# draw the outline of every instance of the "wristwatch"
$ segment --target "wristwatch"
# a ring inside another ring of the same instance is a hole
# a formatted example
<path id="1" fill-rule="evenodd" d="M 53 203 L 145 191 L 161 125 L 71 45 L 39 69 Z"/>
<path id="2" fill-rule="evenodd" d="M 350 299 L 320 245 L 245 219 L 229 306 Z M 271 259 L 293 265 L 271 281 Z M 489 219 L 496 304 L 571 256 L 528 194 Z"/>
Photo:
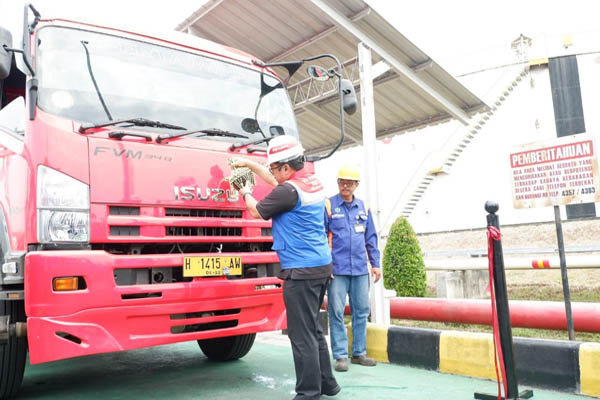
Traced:
<path id="1" fill-rule="evenodd" d="M 252 192 L 250 191 L 245 191 L 242 193 L 242 197 L 245 202 L 246 196 L 247 195 L 252 195 Z"/>

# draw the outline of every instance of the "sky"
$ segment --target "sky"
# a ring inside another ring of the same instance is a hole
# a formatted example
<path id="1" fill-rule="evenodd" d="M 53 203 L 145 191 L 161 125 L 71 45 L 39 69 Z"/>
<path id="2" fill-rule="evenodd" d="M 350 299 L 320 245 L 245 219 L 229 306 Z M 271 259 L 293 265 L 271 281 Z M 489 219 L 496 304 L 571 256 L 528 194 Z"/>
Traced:
<path id="1" fill-rule="evenodd" d="M 494 54 L 505 51 L 511 54 L 510 43 L 521 34 L 532 38 L 555 37 L 562 42 L 562 37 L 566 34 L 576 35 L 599 30 L 597 17 L 600 4 L 593 0 L 509 0 L 499 1 L 477 0 L 464 0 L 446 1 L 436 0 L 404 1 L 372 0 L 367 2 L 409 39 L 443 67 L 455 74 L 477 69 L 470 65 L 476 58 L 488 57 L 493 58 Z"/>
<path id="2" fill-rule="evenodd" d="M 565 34 L 576 34 L 599 30 L 597 18 L 599 6 L 596 0 L 505 0 L 501 2 L 481 0 L 423 0 L 415 1 L 393 0 L 367 0 L 368 4 L 384 17 L 411 41 L 453 75 L 477 70 L 482 59 L 492 63 L 498 62 L 494 56 L 510 54 L 510 42 L 522 34 L 534 38 L 544 35 L 560 37 Z M 171 30 L 202 5 L 204 0 L 149 1 L 145 0 L 29 0 L 43 14 L 57 14 L 76 17 L 81 16 L 123 24 L 140 26 L 149 29 Z M 22 24 L 22 0 L 0 0 L 0 24 Z M 7 23 L 6 16 L 17 15 Z M 274 1 L 270 0 L 245 0 L 250 1 Z"/>

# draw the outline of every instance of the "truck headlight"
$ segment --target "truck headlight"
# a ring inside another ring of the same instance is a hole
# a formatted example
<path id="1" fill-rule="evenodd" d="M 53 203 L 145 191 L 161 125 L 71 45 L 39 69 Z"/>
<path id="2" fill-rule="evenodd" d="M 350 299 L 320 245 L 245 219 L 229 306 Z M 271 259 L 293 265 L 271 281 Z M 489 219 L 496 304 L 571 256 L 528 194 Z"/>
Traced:
<path id="1" fill-rule="evenodd" d="M 89 186 L 69 176 L 45 166 L 39 166 L 37 177 L 38 238 L 40 243 L 63 242 L 89 242 Z"/>
<path id="2" fill-rule="evenodd" d="M 39 220 L 39 238 L 41 243 L 56 242 L 87 242 L 89 239 L 89 212 L 83 212 L 56 211 L 52 210 L 39 210 L 38 218 Z"/>

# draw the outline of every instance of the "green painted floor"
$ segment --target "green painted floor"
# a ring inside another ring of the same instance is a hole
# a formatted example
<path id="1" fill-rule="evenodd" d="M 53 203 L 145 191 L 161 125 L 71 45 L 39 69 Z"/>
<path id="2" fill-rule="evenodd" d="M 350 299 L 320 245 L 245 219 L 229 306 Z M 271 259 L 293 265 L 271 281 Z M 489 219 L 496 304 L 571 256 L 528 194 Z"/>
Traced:
<path id="1" fill-rule="evenodd" d="M 227 363 L 216 363 L 208 361 L 203 355 L 195 342 L 189 342 L 126 352 L 84 357 L 37 365 L 27 367 L 19 399 L 177 399 L 280 400 L 293 398 L 295 379 L 291 351 L 289 347 L 256 342 L 250 353 L 241 360 Z M 361 399 L 443 400 L 473 399 L 473 391 L 496 393 L 497 389 L 495 382 L 481 380 L 386 364 L 380 364 L 371 368 L 352 365 L 349 372 L 335 374 L 343 390 L 334 399 Z M 586 399 L 582 396 L 534 389 L 534 400 L 551 400 Z"/>

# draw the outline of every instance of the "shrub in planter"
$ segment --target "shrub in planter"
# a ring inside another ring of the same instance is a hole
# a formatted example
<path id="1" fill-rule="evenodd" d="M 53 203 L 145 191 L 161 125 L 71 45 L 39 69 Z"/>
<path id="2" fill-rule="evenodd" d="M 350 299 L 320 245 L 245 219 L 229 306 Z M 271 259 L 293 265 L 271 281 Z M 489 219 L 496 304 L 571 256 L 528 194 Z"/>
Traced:
<path id="1" fill-rule="evenodd" d="M 384 288 L 396 290 L 397 296 L 414 297 L 424 297 L 426 293 L 426 276 L 424 263 L 418 241 L 415 232 L 406 218 L 401 216 L 393 223 L 384 251 L 383 263 L 384 279 Z"/>

